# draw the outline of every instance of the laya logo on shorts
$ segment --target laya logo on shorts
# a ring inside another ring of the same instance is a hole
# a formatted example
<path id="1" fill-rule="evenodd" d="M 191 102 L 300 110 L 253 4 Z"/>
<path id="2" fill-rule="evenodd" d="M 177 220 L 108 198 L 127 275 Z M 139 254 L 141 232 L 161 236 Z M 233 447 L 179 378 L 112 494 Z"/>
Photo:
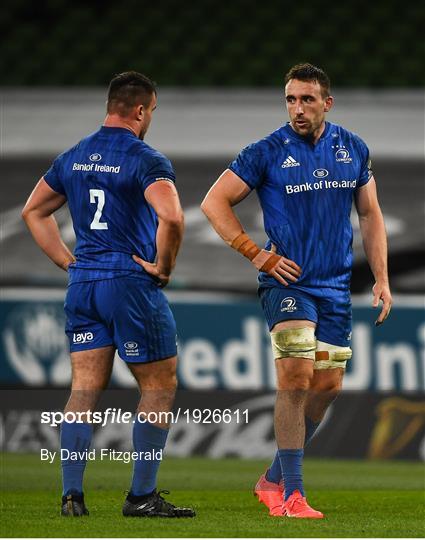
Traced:
<path id="1" fill-rule="evenodd" d="M 97 162 L 101 160 L 102 158 L 101 154 L 97 153 L 94 153 L 89 156 L 90 161 Z"/>
<path id="2" fill-rule="evenodd" d="M 296 301 L 293 297 L 287 297 L 282 300 L 281 305 L 281 312 L 284 312 L 291 313 L 297 310 L 297 309 L 296 305 L 295 307 Z"/>
<path id="3" fill-rule="evenodd" d="M 81 333 L 74 333 L 73 336 L 73 343 L 76 344 L 83 344 L 91 341 L 95 338 L 92 332 L 83 332 Z"/>
<path id="4" fill-rule="evenodd" d="M 124 344 L 125 352 L 126 356 L 139 356 L 138 343 L 134 341 L 129 341 L 125 343 Z"/>

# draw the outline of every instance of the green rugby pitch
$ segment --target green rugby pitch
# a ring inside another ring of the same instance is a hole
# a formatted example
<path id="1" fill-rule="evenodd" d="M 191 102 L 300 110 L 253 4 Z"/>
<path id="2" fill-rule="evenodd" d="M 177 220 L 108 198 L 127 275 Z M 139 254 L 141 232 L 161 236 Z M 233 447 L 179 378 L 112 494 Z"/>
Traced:
<path id="1" fill-rule="evenodd" d="M 307 459 L 304 466 L 305 484 L 309 502 L 327 516 L 322 520 L 304 520 L 270 517 L 265 507 L 259 504 L 252 494 L 252 487 L 267 465 L 266 461 L 233 459 L 215 460 L 200 458 L 181 459 L 165 458 L 161 466 L 158 488 L 172 491 L 166 498 L 176 504 L 195 507 L 198 516 L 192 519 L 145 519 L 121 517 L 121 506 L 131 478 L 131 464 L 95 461 L 88 464 L 86 472 L 85 497 L 91 516 L 83 518 L 61 518 L 59 514 L 60 506 L 60 468 L 57 462 L 51 465 L 41 461 L 37 455 L 2 454 L 1 459 L 2 498 L 0 535 L 6 537 L 252 537 L 425 537 L 424 488 L 424 468 L 422 463 L 348 461 Z"/>

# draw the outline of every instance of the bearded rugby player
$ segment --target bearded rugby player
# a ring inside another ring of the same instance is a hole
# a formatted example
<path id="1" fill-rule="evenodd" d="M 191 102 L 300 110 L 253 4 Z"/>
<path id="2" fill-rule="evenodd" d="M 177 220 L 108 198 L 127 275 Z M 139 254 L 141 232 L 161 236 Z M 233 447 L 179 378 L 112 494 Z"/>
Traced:
<path id="1" fill-rule="evenodd" d="M 324 120 L 333 103 L 328 76 L 320 69 L 310 64 L 300 64 L 293 67 L 285 77 L 285 96 L 289 122 L 268 136 L 246 147 L 221 175 L 205 197 L 201 207 L 216 231 L 227 244 L 249 259 L 259 272 L 259 297 L 269 327 L 277 374 L 277 392 L 275 408 L 275 435 L 278 449 L 271 465 L 258 481 L 254 491 L 259 500 L 267 506 L 271 515 L 301 518 L 322 518 L 324 514 L 308 505 L 303 485 L 302 466 L 305 445 L 311 440 L 330 404 L 340 392 L 346 363 L 351 357 L 351 318 L 350 280 L 352 268 L 352 231 L 350 216 L 353 200 L 357 209 L 364 249 L 375 280 L 372 305 L 376 307 L 383 302 L 376 324 L 381 325 L 388 315 L 392 303 L 387 270 L 387 240 L 367 146 L 356 134 Z M 245 231 L 232 209 L 255 189 L 262 208 L 268 241 L 264 250 L 257 246 Z"/>

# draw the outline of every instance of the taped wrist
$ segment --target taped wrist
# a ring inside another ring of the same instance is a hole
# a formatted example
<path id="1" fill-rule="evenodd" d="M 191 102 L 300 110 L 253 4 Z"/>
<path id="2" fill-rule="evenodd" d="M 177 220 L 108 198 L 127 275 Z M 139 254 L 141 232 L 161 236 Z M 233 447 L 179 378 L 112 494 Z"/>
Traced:
<path id="1" fill-rule="evenodd" d="M 231 243 L 231 247 L 236 250 L 251 261 L 262 251 L 249 236 L 244 232 L 240 233 Z"/>
<path id="2" fill-rule="evenodd" d="M 268 272 L 275 266 L 280 259 L 280 255 L 278 255 L 271 253 L 267 260 L 264 263 L 260 268 L 259 270 L 267 273 Z"/>

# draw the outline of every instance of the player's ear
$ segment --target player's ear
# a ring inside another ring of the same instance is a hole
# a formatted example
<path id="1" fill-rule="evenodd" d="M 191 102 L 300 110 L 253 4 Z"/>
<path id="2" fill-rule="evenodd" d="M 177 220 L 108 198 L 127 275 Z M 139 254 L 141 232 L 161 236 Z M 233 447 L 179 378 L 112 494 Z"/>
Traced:
<path id="1" fill-rule="evenodd" d="M 324 112 L 329 112 L 332 107 L 333 103 L 333 98 L 332 96 L 328 96 L 325 100 L 325 103 Z"/>
<path id="2" fill-rule="evenodd" d="M 137 118 L 139 121 L 143 119 L 144 113 L 144 109 L 143 105 L 139 105 L 137 108 Z"/>

